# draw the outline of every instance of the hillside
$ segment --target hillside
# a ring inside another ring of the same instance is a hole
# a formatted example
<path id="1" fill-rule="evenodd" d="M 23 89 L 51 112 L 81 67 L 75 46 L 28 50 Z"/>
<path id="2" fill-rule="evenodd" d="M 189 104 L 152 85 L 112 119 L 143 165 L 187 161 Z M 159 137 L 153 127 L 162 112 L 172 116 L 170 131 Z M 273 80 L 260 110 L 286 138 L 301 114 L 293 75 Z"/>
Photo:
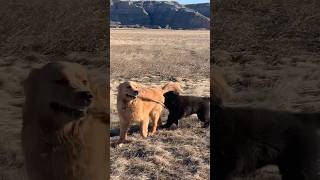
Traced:
<path id="1" fill-rule="evenodd" d="M 200 3 L 196 4 L 188 4 L 184 6 L 190 9 L 192 9 L 196 11 L 209 18 L 210 18 L 210 3 Z"/>
<path id="2" fill-rule="evenodd" d="M 145 27 L 158 28 L 186 29 L 199 29 L 204 28 L 208 29 L 210 22 L 209 18 L 203 15 L 192 9 L 190 9 L 176 2 L 172 1 L 128 1 L 112 0 L 110 6 L 111 19 L 114 23 L 113 24 L 129 25 L 133 26 L 136 25 Z"/>

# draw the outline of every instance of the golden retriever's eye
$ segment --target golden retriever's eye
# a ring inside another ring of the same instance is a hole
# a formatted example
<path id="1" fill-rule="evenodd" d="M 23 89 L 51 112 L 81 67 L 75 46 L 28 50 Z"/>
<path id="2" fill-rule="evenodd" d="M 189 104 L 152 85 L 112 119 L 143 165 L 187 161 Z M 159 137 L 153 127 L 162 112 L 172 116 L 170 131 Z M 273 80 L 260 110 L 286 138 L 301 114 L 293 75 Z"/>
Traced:
<path id="1" fill-rule="evenodd" d="M 125 88 L 130 89 L 131 89 L 131 86 L 128 86 Z"/>
<path id="2" fill-rule="evenodd" d="M 61 85 L 65 86 L 69 84 L 69 81 L 67 79 L 63 78 L 64 79 L 55 80 L 55 83 Z"/>

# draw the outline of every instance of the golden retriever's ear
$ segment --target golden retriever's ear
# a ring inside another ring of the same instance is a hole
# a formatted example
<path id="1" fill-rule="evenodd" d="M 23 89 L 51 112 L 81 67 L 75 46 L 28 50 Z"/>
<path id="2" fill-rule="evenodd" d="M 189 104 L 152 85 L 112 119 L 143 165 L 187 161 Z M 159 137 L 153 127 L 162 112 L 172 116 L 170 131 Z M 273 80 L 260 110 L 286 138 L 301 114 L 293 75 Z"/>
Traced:
<path id="1" fill-rule="evenodd" d="M 165 93 L 171 91 L 173 91 L 179 94 L 183 92 L 183 91 L 179 83 L 175 82 L 169 82 L 163 86 L 162 89 L 164 92 Z"/>
<path id="2" fill-rule="evenodd" d="M 137 82 L 129 81 L 128 82 L 131 86 L 136 88 L 139 89 L 143 88 L 145 87 L 141 84 Z"/>
<path id="3" fill-rule="evenodd" d="M 137 83 L 132 81 L 128 81 L 128 83 L 132 88 L 133 86 L 133 88 L 138 86 L 138 84 Z"/>
<path id="4" fill-rule="evenodd" d="M 24 80 L 23 85 L 25 94 L 29 94 L 29 92 L 33 91 L 35 90 L 33 89 L 37 87 L 35 86 L 38 81 L 38 79 L 40 76 L 40 69 L 33 69 L 29 74 L 26 80 Z"/>

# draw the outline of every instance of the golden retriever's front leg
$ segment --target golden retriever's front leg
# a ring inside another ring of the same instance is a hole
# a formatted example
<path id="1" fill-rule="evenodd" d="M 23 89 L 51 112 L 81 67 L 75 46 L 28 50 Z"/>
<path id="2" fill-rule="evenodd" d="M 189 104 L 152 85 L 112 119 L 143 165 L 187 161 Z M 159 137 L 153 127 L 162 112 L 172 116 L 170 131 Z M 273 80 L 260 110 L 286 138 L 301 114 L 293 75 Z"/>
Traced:
<path id="1" fill-rule="evenodd" d="M 126 140 L 127 138 L 127 134 L 129 126 L 129 122 L 130 121 L 126 120 L 121 121 L 120 119 L 120 137 L 117 143 L 119 144 L 124 143 L 128 140 Z"/>
<path id="2" fill-rule="evenodd" d="M 142 137 L 146 138 L 148 134 L 148 129 L 149 119 L 148 118 L 144 118 L 140 123 L 140 133 Z"/>
<path id="3" fill-rule="evenodd" d="M 153 125 L 152 124 L 152 128 L 151 135 L 156 135 L 157 131 L 158 122 L 162 123 L 161 122 L 160 118 L 161 112 L 160 110 L 160 112 L 156 112 L 152 113 L 151 117 Z"/>

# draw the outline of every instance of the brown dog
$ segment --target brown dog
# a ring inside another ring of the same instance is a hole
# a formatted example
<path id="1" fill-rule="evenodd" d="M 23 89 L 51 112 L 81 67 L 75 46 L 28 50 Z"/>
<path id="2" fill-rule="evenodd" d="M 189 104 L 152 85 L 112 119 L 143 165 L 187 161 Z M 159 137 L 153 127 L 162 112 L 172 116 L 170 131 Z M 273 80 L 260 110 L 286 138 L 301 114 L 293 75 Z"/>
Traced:
<path id="1" fill-rule="evenodd" d="M 60 63 L 50 63 L 39 69 L 33 70 L 25 82 L 25 94 L 26 96 L 23 113 L 22 145 L 25 157 L 28 176 L 30 180 L 87 180 L 91 179 L 100 180 L 108 179 L 107 156 L 109 149 L 107 134 L 109 119 L 109 115 L 106 107 L 107 95 L 106 87 L 99 86 L 93 87 L 86 69 L 80 65 L 71 63 L 62 62 Z"/>
<path id="2" fill-rule="evenodd" d="M 156 133 L 158 123 L 161 123 L 160 116 L 164 106 L 164 98 L 163 94 L 169 91 L 182 92 L 180 85 L 178 83 L 168 82 L 163 88 L 155 86 L 147 87 L 142 85 L 135 82 L 128 81 L 120 84 L 118 88 L 117 105 L 118 112 L 120 121 L 120 137 L 118 141 L 118 144 L 125 142 L 127 137 L 127 132 L 130 124 L 134 122 L 139 123 L 141 136 L 147 137 L 148 131 L 149 119 L 151 119 L 153 125 L 152 128 L 151 135 L 157 134 Z"/>

